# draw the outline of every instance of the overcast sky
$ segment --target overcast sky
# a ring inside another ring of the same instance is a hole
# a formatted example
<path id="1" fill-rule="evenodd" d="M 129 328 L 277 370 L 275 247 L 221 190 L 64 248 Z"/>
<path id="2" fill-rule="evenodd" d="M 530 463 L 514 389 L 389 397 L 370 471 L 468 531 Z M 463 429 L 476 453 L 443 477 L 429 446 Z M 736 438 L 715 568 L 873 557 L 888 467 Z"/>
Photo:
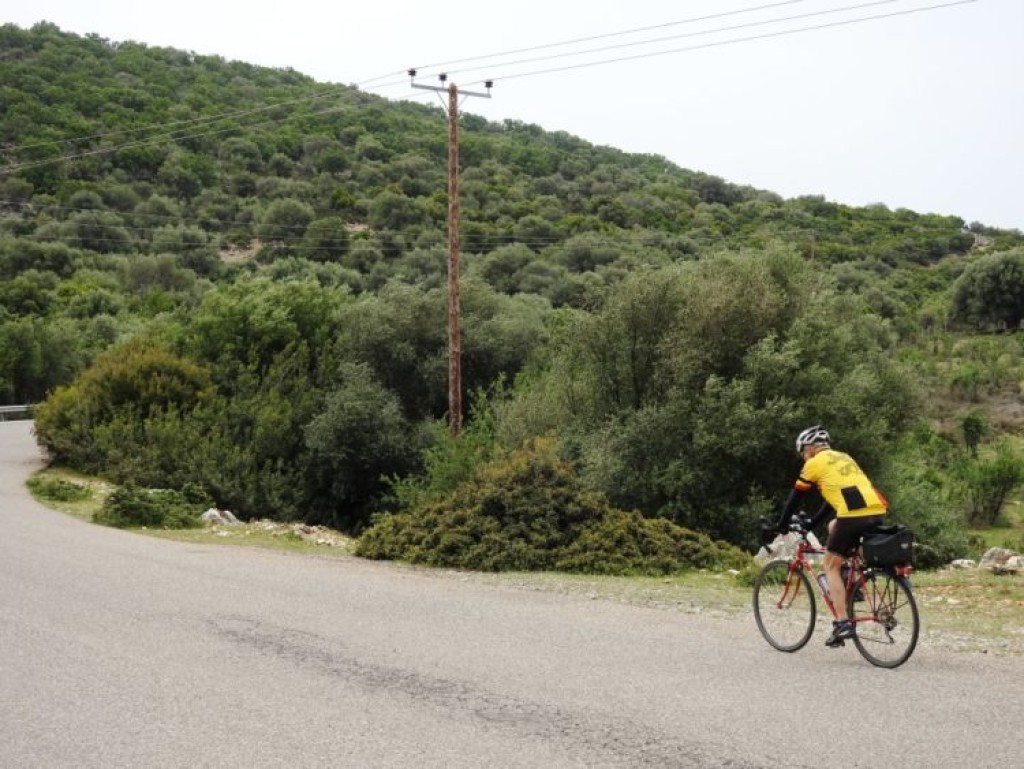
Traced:
<path id="1" fill-rule="evenodd" d="M 891 0 L 871 3 L 866 0 L 615 0 L 517 0 L 506 2 L 387 0 L 329 3 L 324 0 L 178 0 L 153 4 L 126 0 L 35 0 L 0 9 L 0 20 L 26 27 L 45 19 L 66 31 L 177 48 L 272 67 L 290 67 L 325 83 L 355 84 L 385 96 L 437 103 L 433 93 L 410 90 L 402 73 L 412 65 L 421 68 L 421 83 L 434 84 L 441 68 L 463 89 L 481 90 L 484 78 L 494 78 L 493 99 L 467 98 L 461 109 L 495 120 L 513 118 L 628 151 L 660 154 L 679 165 L 791 197 L 811 193 L 854 206 L 875 203 L 961 217 L 997 227 L 1024 228 L 1024 0 Z M 566 47 L 541 47 L 589 37 L 589 41 Z M 570 51 L 606 49 L 572 57 Z M 602 60 L 603 64 L 550 72 Z M 477 57 L 533 49 L 490 59 Z"/>

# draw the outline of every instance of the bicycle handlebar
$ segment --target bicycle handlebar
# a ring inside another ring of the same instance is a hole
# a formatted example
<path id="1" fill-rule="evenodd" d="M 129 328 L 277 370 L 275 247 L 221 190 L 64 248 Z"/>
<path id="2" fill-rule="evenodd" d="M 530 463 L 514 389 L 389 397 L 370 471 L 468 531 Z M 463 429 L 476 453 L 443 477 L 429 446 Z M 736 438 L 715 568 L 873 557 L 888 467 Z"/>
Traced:
<path id="1" fill-rule="evenodd" d="M 780 535 L 795 534 L 802 540 L 806 542 L 815 550 L 820 549 L 820 544 L 813 536 L 810 525 L 810 521 L 804 512 L 792 516 L 788 522 L 779 527 L 775 521 L 769 522 L 763 516 L 758 520 L 761 533 L 761 545 L 770 553 L 774 551 L 771 545 L 775 538 Z"/>

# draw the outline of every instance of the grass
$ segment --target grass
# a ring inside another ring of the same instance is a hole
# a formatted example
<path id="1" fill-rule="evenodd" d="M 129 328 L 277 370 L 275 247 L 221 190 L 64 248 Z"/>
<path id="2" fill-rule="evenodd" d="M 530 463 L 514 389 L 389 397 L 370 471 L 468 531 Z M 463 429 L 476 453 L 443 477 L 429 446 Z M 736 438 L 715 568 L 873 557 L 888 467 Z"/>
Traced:
<path id="1" fill-rule="evenodd" d="M 350 539 L 336 532 L 330 532 L 319 527 L 313 528 L 300 525 L 261 520 L 231 526 L 212 525 L 197 529 L 148 529 L 141 532 L 147 535 L 162 539 L 202 544 L 246 546 L 299 553 L 338 556 L 347 555 Z M 304 528 L 310 533 L 303 533 Z"/>
<path id="2" fill-rule="evenodd" d="M 82 520 L 91 522 L 95 513 L 101 509 L 106 498 L 115 490 L 116 486 L 100 479 L 84 475 L 65 468 L 50 467 L 36 473 L 29 480 L 27 485 L 34 498 L 44 505 Z"/>
<path id="3" fill-rule="evenodd" d="M 981 543 L 983 549 L 998 547 L 1024 552 L 1024 512 L 1020 500 L 1011 500 L 1005 506 L 994 526 L 981 529 L 970 529 L 968 533 L 972 540 Z"/>
<path id="4" fill-rule="evenodd" d="M 151 537 L 185 542 L 218 545 L 239 545 L 302 553 L 341 554 L 346 553 L 349 539 L 336 532 L 329 532 L 321 528 L 269 521 L 255 521 L 233 526 L 210 525 L 197 529 L 167 529 L 139 528 L 131 530 Z M 116 487 L 108 482 L 59 467 L 49 467 L 33 475 L 27 485 L 34 498 L 48 507 L 88 522 L 95 522 L 93 518 Z M 68 486 L 89 491 L 88 495 L 67 494 Z M 69 501 L 65 496 L 80 496 Z"/>
<path id="5" fill-rule="evenodd" d="M 995 575 L 985 570 L 970 569 L 964 570 L 945 569 L 933 572 L 914 573 L 912 580 L 926 636 L 935 637 L 946 645 L 970 650 L 1024 654 L 1024 575 Z"/>
<path id="6" fill-rule="evenodd" d="M 912 581 L 922 618 L 923 644 L 949 649 L 1024 656 L 1024 574 L 998 576 L 976 569 L 945 569 L 931 572 L 914 572 Z M 750 612 L 752 573 L 696 571 L 669 577 L 612 577 L 543 573 L 470 573 L 439 570 L 430 572 L 522 589 L 577 595 L 597 600 L 609 600 L 690 614 L 738 618 Z M 349 557 L 349 538 L 329 530 L 268 521 L 257 521 L 234 526 L 211 526 L 190 530 L 134 529 L 148 536 L 190 543 L 258 547 L 309 555 Z M 115 486 L 62 468 L 48 468 L 34 475 L 28 486 L 39 503 L 89 522 Z M 1009 528 L 984 530 L 992 537 L 1021 535 L 1020 518 L 1009 520 Z M 66 488 L 69 484 L 89 491 L 87 498 L 60 499 L 85 495 Z"/>

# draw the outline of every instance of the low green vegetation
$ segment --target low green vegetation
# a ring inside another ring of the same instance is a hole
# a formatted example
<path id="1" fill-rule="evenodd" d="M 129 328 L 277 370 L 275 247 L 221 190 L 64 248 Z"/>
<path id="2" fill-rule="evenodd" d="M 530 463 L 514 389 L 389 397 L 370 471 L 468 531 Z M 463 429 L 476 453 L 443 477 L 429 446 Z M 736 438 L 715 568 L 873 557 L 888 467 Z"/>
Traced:
<path id="1" fill-rule="evenodd" d="M 570 465 L 555 454 L 554 440 L 540 440 L 484 466 L 445 499 L 383 517 L 360 536 L 354 553 L 369 558 L 400 560 L 437 566 L 486 571 L 553 571 L 607 574 L 669 574 L 696 568 L 714 569 L 741 568 L 749 564 L 749 556 L 732 546 L 678 526 L 665 519 L 646 519 L 638 513 L 613 508 L 601 493 L 585 490 Z"/>
<path id="2" fill-rule="evenodd" d="M 117 489 L 106 499 L 100 511 L 95 514 L 94 522 L 119 528 L 151 528 L 182 529 L 197 528 L 202 525 L 200 516 L 208 506 L 208 501 L 197 499 L 196 495 L 168 489 L 143 489 L 130 485 Z"/>
<path id="3" fill-rule="evenodd" d="M 97 477 L 84 474 L 65 467 L 52 465 L 33 475 L 27 482 L 27 487 L 35 499 L 49 507 L 71 515 L 84 521 L 93 521 L 95 515 L 102 507 L 106 499 L 114 489 L 113 485 Z"/>
<path id="4" fill-rule="evenodd" d="M 93 499 L 95 492 L 90 487 L 60 478 L 43 476 L 33 476 L 27 483 L 30 490 L 38 499 L 49 502 L 66 503 L 84 502 Z"/>

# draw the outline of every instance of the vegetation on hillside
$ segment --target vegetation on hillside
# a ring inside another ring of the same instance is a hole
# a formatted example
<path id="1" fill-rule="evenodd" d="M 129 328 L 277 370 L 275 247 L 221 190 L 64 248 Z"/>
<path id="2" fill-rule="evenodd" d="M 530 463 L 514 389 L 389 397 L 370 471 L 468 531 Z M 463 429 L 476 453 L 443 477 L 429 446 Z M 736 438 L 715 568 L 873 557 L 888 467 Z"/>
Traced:
<path id="1" fill-rule="evenodd" d="M 56 461 L 130 486 L 189 489 L 240 516 L 324 524 L 366 536 L 365 553 L 486 567 L 530 565 L 655 572 L 677 555 L 692 566 L 717 553 L 715 539 L 750 548 L 757 516 L 769 512 L 797 470 L 791 436 L 809 423 L 824 422 L 884 487 L 897 515 L 916 527 L 931 562 L 967 552 L 967 526 L 996 524 L 1021 477 L 1019 398 L 1024 375 L 1019 326 L 1024 314 L 1024 235 L 946 216 L 833 203 L 815 195 L 788 200 L 648 155 L 632 155 L 532 125 L 462 116 L 463 387 L 471 418 L 461 439 L 447 437 L 445 121 L 440 109 L 385 101 L 351 87 L 319 84 L 295 72 L 69 33 L 42 23 L 29 30 L 0 26 L 0 403 L 36 403 L 37 437 Z M 504 532 L 532 556 L 427 554 L 425 542 L 482 541 L 501 516 L 477 519 L 502 468 L 501 500 L 568 535 L 552 496 L 569 487 L 584 529 L 547 552 L 530 533 Z M 536 439 L 552 440 L 543 479 L 508 470 Z M 618 558 L 602 547 L 606 539 L 643 556 Z M 696 531 L 706 553 L 681 557 Z"/>

